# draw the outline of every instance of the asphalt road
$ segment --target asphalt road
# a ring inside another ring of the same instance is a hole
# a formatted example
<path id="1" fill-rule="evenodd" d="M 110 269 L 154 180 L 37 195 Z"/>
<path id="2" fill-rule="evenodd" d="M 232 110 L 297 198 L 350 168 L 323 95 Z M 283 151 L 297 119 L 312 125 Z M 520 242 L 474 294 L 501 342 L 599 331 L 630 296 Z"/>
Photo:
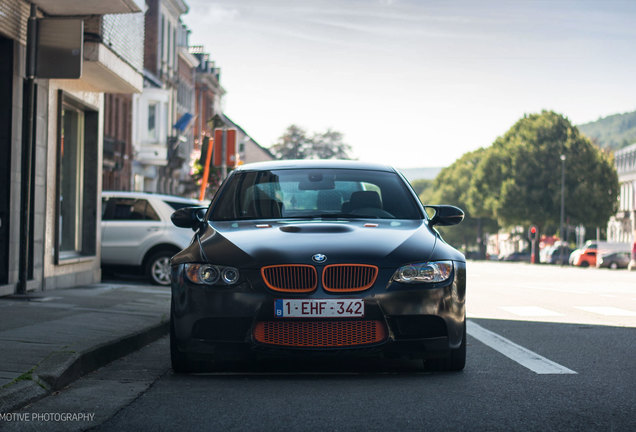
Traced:
<path id="1" fill-rule="evenodd" d="M 174 375 L 170 369 L 167 339 L 163 339 L 80 380 L 63 391 L 22 410 L 22 414 L 51 413 L 93 413 L 92 420 L 5 422 L 0 427 L 9 430 L 87 430 L 112 431 L 129 430 L 292 431 L 413 430 L 632 431 L 636 430 L 636 272 L 567 268 L 505 263 L 470 263 L 468 268 L 469 324 L 467 367 L 462 373 L 433 373 L 422 370 L 418 362 L 360 360 L 305 363 L 283 362 L 238 365 L 230 371 L 212 374 Z"/>

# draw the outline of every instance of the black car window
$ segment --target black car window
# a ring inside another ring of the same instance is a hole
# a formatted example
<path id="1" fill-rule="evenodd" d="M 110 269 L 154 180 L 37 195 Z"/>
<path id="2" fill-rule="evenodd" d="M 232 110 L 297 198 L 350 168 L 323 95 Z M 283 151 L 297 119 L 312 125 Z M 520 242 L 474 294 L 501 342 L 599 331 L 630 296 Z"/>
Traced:
<path id="1" fill-rule="evenodd" d="M 106 209 L 103 213 L 103 220 L 155 220 L 160 220 L 156 212 L 148 202 L 146 199 L 124 198 L 109 198 L 106 203 Z"/>
<path id="2" fill-rule="evenodd" d="M 174 210 L 178 210 L 182 208 L 191 207 L 200 207 L 201 205 L 200 203 L 196 202 L 185 202 L 167 201 L 163 201 L 167 204 L 171 206 Z"/>
<path id="3" fill-rule="evenodd" d="M 102 200 L 102 220 L 108 220 L 108 216 L 107 216 L 109 209 L 109 202 L 110 202 L 109 198 L 103 197 Z"/>
<path id="4" fill-rule="evenodd" d="M 412 194 L 400 176 L 393 172 L 352 169 L 283 169 L 285 170 L 236 172 L 228 181 L 214 205 L 212 212 L 212 220 L 279 219 L 341 217 L 349 217 L 393 219 L 421 219 L 422 216 Z"/>
<path id="5" fill-rule="evenodd" d="M 160 219 L 158 215 L 150 202 L 146 201 L 145 212 L 145 220 L 159 221 Z"/>

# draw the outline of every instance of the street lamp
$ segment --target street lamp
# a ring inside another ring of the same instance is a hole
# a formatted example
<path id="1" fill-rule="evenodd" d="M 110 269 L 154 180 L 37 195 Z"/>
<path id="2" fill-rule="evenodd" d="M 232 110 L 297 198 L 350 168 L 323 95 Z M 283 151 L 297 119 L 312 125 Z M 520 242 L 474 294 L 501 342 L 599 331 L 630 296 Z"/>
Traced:
<path id="1" fill-rule="evenodd" d="M 565 239 L 564 232 L 564 212 L 565 204 L 564 195 L 565 189 L 564 191 L 565 171 L 565 163 L 566 157 L 563 153 L 560 157 L 562 163 L 561 190 L 561 202 L 560 225 L 560 229 L 561 241 L 562 243 L 560 249 L 560 261 L 561 265 L 564 265 L 564 255 L 563 240 Z"/>

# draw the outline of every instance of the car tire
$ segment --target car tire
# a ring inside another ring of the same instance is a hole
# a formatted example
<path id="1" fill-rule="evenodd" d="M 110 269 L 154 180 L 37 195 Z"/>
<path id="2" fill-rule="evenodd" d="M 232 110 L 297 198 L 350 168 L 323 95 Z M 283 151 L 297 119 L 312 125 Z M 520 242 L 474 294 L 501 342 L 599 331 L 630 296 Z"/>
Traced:
<path id="1" fill-rule="evenodd" d="M 146 261 L 145 270 L 146 275 L 151 283 L 156 285 L 167 286 L 171 283 L 170 275 L 171 271 L 170 262 L 171 257 L 174 255 L 173 251 L 167 250 L 160 250 L 150 255 Z"/>
<path id="2" fill-rule="evenodd" d="M 455 349 L 451 349 L 447 357 L 430 359 L 425 360 L 425 365 L 426 369 L 438 371 L 461 371 L 465 368 L 466 358 L 466 321 L 464 318 L 462 341 L 459 347 Z"/>
<path id="3" fill-rule="evenodd" d="M 612 262 L 609 267 L 611 269 L 618 269 L 618 264 L 616 262 Z"/>
<path id="4" fill-rule="evenodd" d="M 172 316 L 170 322 L 170 350 L 171 364 L 172 368 L 175 373 L 187 373 L 195 371 L 195 367 L 194 363 L 190 360 L 186 354 L 178 350 L 176 334 L 174 328 L 174 324 Z"/>

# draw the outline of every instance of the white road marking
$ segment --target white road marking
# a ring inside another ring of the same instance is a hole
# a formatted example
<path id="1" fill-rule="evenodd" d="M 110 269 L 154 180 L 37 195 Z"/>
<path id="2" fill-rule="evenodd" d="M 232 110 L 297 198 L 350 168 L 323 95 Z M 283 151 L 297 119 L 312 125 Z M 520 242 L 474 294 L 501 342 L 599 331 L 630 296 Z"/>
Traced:
<path id="1" fill-rule="evenodd" d="M 513 314 L 524 317 L 530 317 L 553 316 L 562 316 L 562 314 L 543 308 L 534 306 L 526 306 L 514 307 L 500 307 L 504 310 Z"/>
<path id="2" fill-rule="evenodd" d="M 517 344 L 493 332 L 488 330 L 469 320 L 467 323 L 467 331 L 471 336 L 514 361 L 538 374 L 577 374 L 577 372 L 552 361 Z"/>
<path id="3" fill-rule="evenodd" d="M 576 309 L 578 309 L 589 312 L 606 316 L 636 316 L 636 312 L 619 308 L 613 307 L 593 307 L 577 306 Z"/>

